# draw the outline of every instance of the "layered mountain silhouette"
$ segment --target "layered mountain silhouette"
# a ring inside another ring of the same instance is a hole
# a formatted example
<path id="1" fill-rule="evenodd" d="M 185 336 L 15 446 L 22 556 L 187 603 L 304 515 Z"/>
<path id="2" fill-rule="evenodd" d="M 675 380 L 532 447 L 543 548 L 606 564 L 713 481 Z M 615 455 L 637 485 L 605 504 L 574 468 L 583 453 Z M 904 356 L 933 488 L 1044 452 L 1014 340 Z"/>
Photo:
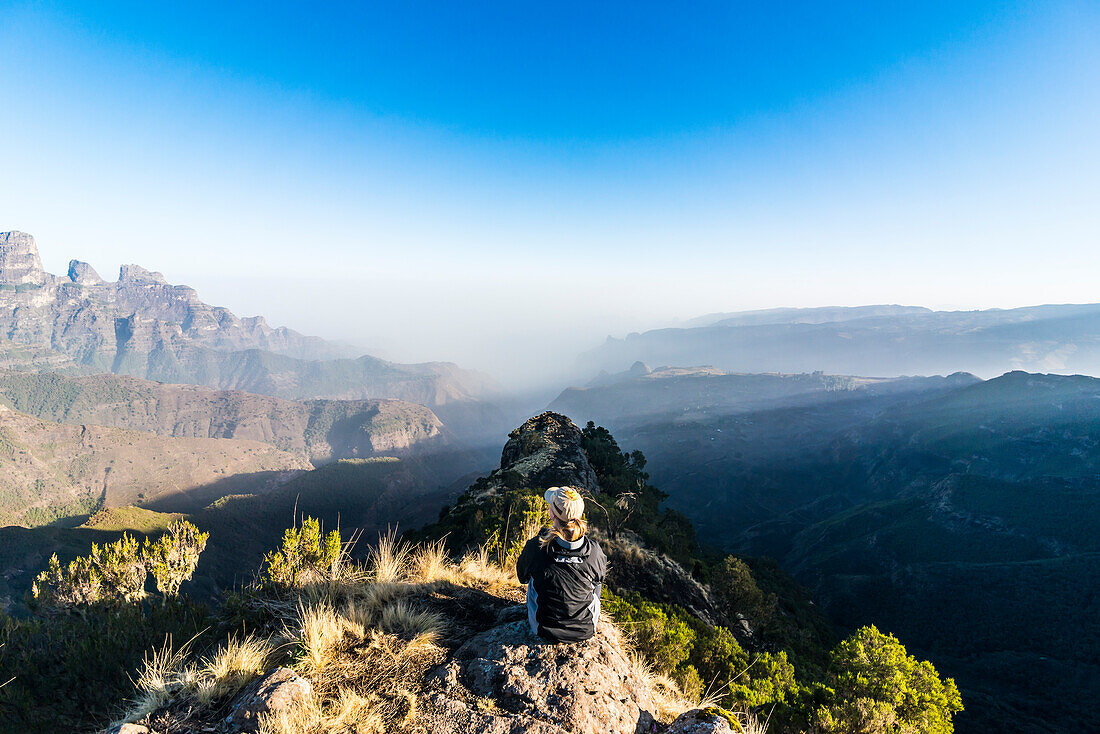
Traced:
<path id="1" fill-rule="evenodd" d="M 1003 310 L 943 311 L 897 306 L 873 306 L 850 308 L 781 309 L 713 315 L 690 321 L 685 327 L 653 330 L 619 339 L 609 337 L 604 345 L 580 357 L 580 367 L 589 371 L 619 372 L 638 360 L 653 365 L 707 364 L 732 372 L 814 372 L 887 376 L 948 374 L 963 371 L 989 378 L 1011 370 L 1064 373 L 1100 374 L 1100 304 L 1048 305 Z"/>

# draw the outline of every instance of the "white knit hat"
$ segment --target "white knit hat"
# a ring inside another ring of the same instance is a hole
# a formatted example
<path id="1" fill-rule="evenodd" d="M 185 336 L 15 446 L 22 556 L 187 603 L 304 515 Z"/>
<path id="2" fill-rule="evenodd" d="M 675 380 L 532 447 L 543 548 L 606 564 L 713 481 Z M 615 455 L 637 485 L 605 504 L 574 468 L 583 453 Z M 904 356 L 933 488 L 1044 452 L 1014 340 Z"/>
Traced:
<path id="1" fill-rule="evenodd" d="M 552 487 L 544 493 L 544 498 L 548 504 L 551 516 L 565 522 L 582 519 L 584 512 L 584 501 L 579 491 L 572 487 Z"/>

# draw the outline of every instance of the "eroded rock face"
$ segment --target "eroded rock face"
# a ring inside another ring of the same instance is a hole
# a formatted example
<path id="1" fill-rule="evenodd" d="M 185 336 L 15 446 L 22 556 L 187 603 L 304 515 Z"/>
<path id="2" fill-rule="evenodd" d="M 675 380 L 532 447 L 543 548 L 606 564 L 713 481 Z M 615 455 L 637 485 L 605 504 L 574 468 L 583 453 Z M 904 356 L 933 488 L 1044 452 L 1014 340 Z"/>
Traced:
<path id="1" fill-rule="evenodd" d="M 0 284 L 9 285 L 21 285 L 25 284 L 42 285 L 47 281 L 47 275 L 43 269 L 34 239 L 31 235 L 16 231 L 0 232 Z"/>
<path id="2" fill-rule="evenodd" d="M 0 231 L 0 337 L 21 346 L 48 351 L 48 358 L 71 373 L 113 372 L 162 382 L 201 384 L 220 389 L 232 389 L 293 399 L 316 398 L 353 399 L 395 398 L 432 406 L 470 403 L 490 387 L 485 377 L 444 362 L 402 366 L 365 355 L 355 348 L 304 335 L 284 327 L 271 327 L 260 317 L 240 318 L 227 309 L 204 303 L 194 289 L 168 282 L 162 274 L 136 265 L 122 265 L 117 282 L 106 282 L 85 262 L 72 260 L 66 278 L 44 272 L 34 240 L 28 233 Z M 34 357 L 38 365 L 47 357 Z"/>
<path id="3" fill-rule="evenodd" d="M 288 668 L 280 667 L 269 672 L 246 687 L 234 700 L 225 721 L 227 729 L 232 732 L 257 732 L 259 725 L 259 718 L 262 714 L 286 710 L 295 705 L 307 700 L 311 692 L 311 686 L 308 680 L 299 676 Z"/>
<path id="4" fill-rule="evenodd" d="M 68 269 L 68 276 L 71 281 L 78 284 L 98 285 L 105 282 L 89 263 L 79 261 L 74 259 L 70 261 Z"/>
<path id="5" fill-rule="evenodd" d="M 648 598 L 662 602 L 676 604 L 685 608 L 706 624 L 731 626 L 729 621 L 721 611 L 709 588 L 695 580 L 688 571 L 675 561 L 665 556 L 644 548 L 640 540 L 628 533 L 624 533 L 614 541 L 602 536 L 598 539 L 608 558 L 609 575 L 606 583 L 614 590 L 629 590 L 640 591 Z"/>
<path id="6" fill-rule="evenodd" d="M 586 642 L 554 645 L 532 635 L 524 620 L 492 628 L 470 639 L 458 649 L 452 659 L 429 676 L 421 714 L 430 731 L 442 734 L 481 732 L 488 734 L 517 734 L 528 731 L 543 734 L 590 733 L 613 734 L 634 734 L 655 731 L 653 694 L 645 680 L 637 675 L 623 651 L 617 630 L 603 624 L 595 638 Z"/>

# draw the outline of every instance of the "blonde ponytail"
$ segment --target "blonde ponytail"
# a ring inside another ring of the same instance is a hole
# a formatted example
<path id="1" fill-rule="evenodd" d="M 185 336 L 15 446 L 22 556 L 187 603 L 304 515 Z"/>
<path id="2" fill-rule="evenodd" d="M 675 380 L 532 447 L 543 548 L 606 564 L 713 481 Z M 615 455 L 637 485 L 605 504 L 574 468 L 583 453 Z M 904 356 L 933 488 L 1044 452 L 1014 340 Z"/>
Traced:
<path id="1" fill-rule="evenodd" d="M 566 542 L 574 542 L 582 538 L 587 534 L 588 528 L 587 522 L 583 517 L 569 520 L 564 522 L 552 517 L 553 525 L 549 533 L 546 533 L 541 542 L 543 548 L 547 548 L 556 537 Z"/>

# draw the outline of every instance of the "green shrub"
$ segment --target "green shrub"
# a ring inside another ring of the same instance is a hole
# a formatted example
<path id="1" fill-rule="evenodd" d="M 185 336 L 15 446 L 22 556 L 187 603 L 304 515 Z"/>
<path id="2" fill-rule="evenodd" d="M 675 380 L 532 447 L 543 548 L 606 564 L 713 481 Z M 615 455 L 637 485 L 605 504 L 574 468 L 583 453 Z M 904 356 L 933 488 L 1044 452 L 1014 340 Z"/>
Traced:
<path id="1" fill-rule="evenodd" d="M 655 604 L 632 592 L 620 597 L 605 589 L 602 595 L 601 606 L 630 637 L 637 648 L 658 673 L 674 676 L 680 667 L 686 662 L 694 647 L 696 634 L 680 615 L 662 605 Z"/>
<path id="2" fill-rule="evenodd" d="M 181 583 L 191 578 L 209 537 L 209 533 L 200 532 L 197 527 L 188 521 L 176 520 L 169 524 L 166 532 L 154 541 L 147 539 L 144 545 L 143 554 L 148 570 L 154 577 L 157 588 L 166 598 L 178 596 Z"/>
<path id="3" fill-rule="evenodd" d="M 529 539 L 535 536 L 542 528 L 550 526 L 551 522 L 546 503 L 540 495 L 515 492 L 509 495 L 508 509 L 504 515 L 503 527 L 495 528 L 484 544 L 491 557 L 503 568 L 511 568 Z"/>
<path id="4" fill-rule="evenodd" d="M 136 602 L 145 596 L 145 582 L 147 575 L 147 563 L 137 539 L 127 533 L 121 539 L 104 545 L 101 549 L 93 542 L 91 553 L 92 562 L 99 570 L 102 575 L 104 589 L 124 602 Z"/>
<path id="5" fill-rule="evenodd" d="M 770 622 L 776 611 L 778 600 L 775 594 L 762 592 L 757 583 L 751 570 L 742 560 L 728 555 L 711 575 L 710 586 L 718 595 L 726 615 L 732 619 L 738 614 L 745 616 L 756 630 Z"/>
<path id="6" fill-rule="evenodd" d="M 112 604 L 136 602 L 144 598 L 146 581 L 150 572 L 154 577 L 157 588 L 166 598 L 178 595 L 180 584 L 190 578 L 209 537 L 209 533 L 202 533 L 190 522 L 178 520 L 171 523 L 165 533 L 155 541 L 147 539 L 142 546 L 133 535 L 125 534 L 119 540 L 101 546 L 93 542 L 89 556 L 78 557 L 63 568 L 55 553 L 51 558 L 47 569 L 37 576 L 32 587 L 32 596 L 38 609 L 56 611 L 99 603 Z"/>
<path id="7" fill-rule="evenodd" d="M 70 562 L 66 567 L 62 567 L 56 554 L 53 554 L 48 563 L 48 568 L 37 576 L 32 586 L 32 596 L 37 604 L 46 609 L 62 609 L 77 605 L 87 605 L 99 602 L 104 594 L 102 575 L 93 562 L 91 557 L 79 557 Z"/>
<path id="8" fill-rule="evenodd" d="M 898 639 L 871 626 L 861 628 L 833 650 L 827 681 L 827 703 L 815 711 L 816 722 L 825 732 L 865 732 L 869 734 L 950 734 L 953 730 L 952 716 L 963 709 L 960 695 L 952 679 L 941 680 L 933 665 L 910 656 Z"/>
<path id="9" fill-rule="evenodd" d="M 266 586 L 287 587 L 294 586 L 311 579 L 329 577 L 333 572 L 341 556 L 342 546 L 340 532 L 336 529 L 323 536 L 319 520 L 309 517 L 304 519 L 300 528 L 290 528 L 285 531 L 279 549 L 269 553 L 264 557 L 261 581 Z"/>

